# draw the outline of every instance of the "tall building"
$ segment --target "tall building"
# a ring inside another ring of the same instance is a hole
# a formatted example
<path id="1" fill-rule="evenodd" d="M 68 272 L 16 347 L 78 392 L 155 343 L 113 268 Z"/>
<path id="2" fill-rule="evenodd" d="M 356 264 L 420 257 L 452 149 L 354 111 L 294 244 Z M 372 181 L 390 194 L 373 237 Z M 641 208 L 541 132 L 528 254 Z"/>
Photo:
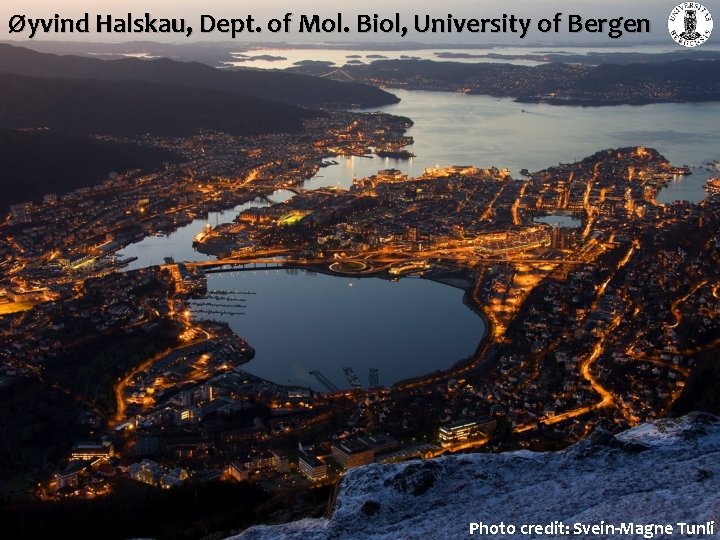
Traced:
<path id="1" fill-rule="evenodd" d="M 70 458 L 71 461 L 94 461 L 97 459 L 108 459 L 114 455 L 114 449 L 112 443 L 107 442 L 97 444 L 93 443 L 81 443 L 77 444 L 72 448 Z"/>
<path id="2" fill-rule="evenodd" d="M 449 446 L 455 443 L 470 440 L 484 435 L 495 429 L 497 423 L 495 419 L 487 416 L 483 416 L 475 420 L 466 419 L 453 422 L 440 428 L 438 438 L 442 446 Z"/>
<path id="3" fill-rule="evenodd" d="M 335 460 L 345 468 L 350 468 L 373 463 L 374 459 L 374 450 L 359 440 L 355 439 L 351 439 L 332 444 L 332 455 Z"/>
<path id="4" fill-rule="evenodd" d="M 327 465 L 316 457 L 301 451 L 298 462 L 299 471 L 310 480 L 314 482 L 323 480 L 327 478 Z"/>

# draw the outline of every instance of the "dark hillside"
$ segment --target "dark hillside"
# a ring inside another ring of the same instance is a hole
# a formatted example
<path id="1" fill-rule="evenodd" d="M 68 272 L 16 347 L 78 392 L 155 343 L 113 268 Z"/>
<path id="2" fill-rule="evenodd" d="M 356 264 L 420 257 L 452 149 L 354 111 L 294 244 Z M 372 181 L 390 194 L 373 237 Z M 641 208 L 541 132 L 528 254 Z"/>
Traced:
<path id="1" fill-rule="evenodd" d="M 0 43 L 0 71 L 45 78 L 95 79 L 116 81 L 137 80 L 156 83 L 189 86 L 200 88 L 218 90 L 295 105 L 310 107 L 330 106 L 349 107 L 370 107 L 391 104 L 400 101 L 393 95 L 369 84 L 339 82 L 334 80 L 286 72 L 246 69 L 222 70 L 197 62 L 181 62 L 169 59 L 145 60 L 130 58 L 115 60 L 105 60 L 76 56 L 62 56 L 38 52 L 25 48 Z"/>
<path id="2" fill-rule="evenodd" d="M 40 198 L 45 193 L 64 193 L 80 187 L 92 185 L 104 181 L 113 170 L 118 172 L 135 169 L 150 170 L 161 168 L 164 162 L 179 162 L 181 157 L 166 151 L 133 145 L 96 140 L 88 137 L 55 134 L 48 132 L 21 132 L 9 130 L 0 130 L 0 161 L 4 165 L 0 177 L 0 215 L 12 204 Z"/>

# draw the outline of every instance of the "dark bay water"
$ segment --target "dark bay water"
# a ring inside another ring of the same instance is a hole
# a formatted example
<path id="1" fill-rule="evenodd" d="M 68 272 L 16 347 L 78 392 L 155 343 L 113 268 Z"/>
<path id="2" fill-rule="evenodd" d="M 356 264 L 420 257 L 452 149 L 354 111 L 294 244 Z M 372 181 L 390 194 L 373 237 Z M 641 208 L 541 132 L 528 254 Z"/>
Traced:
<path id="1" fill-rule="evenodd" d="M 290 270 L 259 270 L 208 274 L 209 295 L 214 291 L 250 291 L 256 294 L 243 296 L 247 307 L 242 309 L 244 315 L 213 315 L 217 319 L 227 321 L 235 332 L 245 338 L 256 350 L 256 357 L 242 369 L 281 384 L 297 384 L 325 390 L 310 374 L 309 370 L 318 370 L 340 388 L 348 388 L 342 368 L 351 366 L 363 385 L 367 387 L 369 368 L 378 368 L 380 384 L 385 384 L 447 368 L 459 360 L 472 354 L 481 340 L 485 328 L 482 319 L 462 303 L 463 291 L 425 279 L 407 278 L 394 282 L 376 278 L 346 278 Z"/>

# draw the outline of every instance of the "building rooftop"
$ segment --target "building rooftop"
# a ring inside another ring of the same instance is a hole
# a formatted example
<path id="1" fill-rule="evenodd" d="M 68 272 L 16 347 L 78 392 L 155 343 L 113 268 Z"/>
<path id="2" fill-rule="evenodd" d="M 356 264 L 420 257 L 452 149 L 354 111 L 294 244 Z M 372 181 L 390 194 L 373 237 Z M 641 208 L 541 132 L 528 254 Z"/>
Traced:
<path id="1" fill-rule="evenodd" d="M 299 458 L 301 460 L 313 468 L 322 466 L 324 463 L 314 456 L 303 452 L 301 452 Z"/>

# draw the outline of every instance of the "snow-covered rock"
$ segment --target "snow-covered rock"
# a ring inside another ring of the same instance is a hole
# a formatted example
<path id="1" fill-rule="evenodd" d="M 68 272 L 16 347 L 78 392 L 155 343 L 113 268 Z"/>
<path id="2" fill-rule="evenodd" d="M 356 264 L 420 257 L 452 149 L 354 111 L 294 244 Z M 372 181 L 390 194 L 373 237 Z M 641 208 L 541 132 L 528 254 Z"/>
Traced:
<path id="1" fill-rule="evenodd" d="M 330 519 L 307 519 L 285 525 L 252 527 L 236 538 L 244 540 L 297 539 L 374 539 L 537 538 L 697 538 L 717 536 L 720 525 L 720 419 L 709 415 L 694 413 L 683 418 L 662 420 L 640 426 L 616 436 L 599 431 L 565 451 L 542 453 L 523 451 L 498 454 L 461 455 L 389 465 L 372 465 L 350 470 L 342 481 L 334 512 Z M 702 529 L 692 530 L 680 523 L 699 525 L 712 534 L 702 534 Z M 531 524 L 551 527 L 544 530 L 521 528 Z M 470 523 L 478 524 L 478 529 L 470 536 Z M 509 534 L 509 525 L 515 526 L 515 534 Z M 499 527 L 485 530 L 481 525 Z M 636 527 L 652 525 L 651 530 Z M 505 534 L 499 528 L 503 522 Z"/>

